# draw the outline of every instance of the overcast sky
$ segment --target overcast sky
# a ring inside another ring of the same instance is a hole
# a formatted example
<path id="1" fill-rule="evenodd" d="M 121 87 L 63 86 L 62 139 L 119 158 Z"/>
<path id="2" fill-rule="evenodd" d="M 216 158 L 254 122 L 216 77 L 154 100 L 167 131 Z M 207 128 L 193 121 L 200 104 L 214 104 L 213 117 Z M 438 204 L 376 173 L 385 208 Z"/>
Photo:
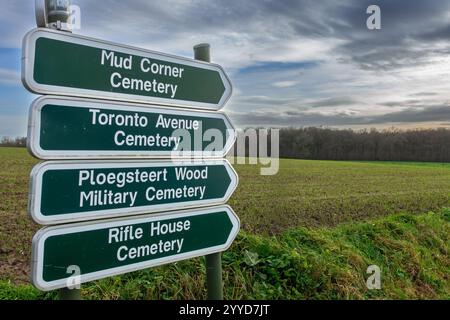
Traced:
<path id="1" fill-rule="evenodd" d="M 234 121 L 237 127 L 258 126 L 321 126 L 345 128 L 425 127 L 450 126 L 450 0 L 387 0 L 383 1 L 347 0 L 336 1 L 302 0 L 223 0 L 171 0 L 157 1 L 141 0 L 113 1 L 73 0 L 82 10 L 81 29 L 75 33 L 192 58 L 192 46 L 201 42 L 210 42 L 213 62 L 222 64 L 234 83 L 234 95 L 224 110 Z M 38 96 L 28 93 L 23 87 L 20 80 L 21 41 L 26 32 L 35 27 L 34 1 L 0 0 L 0 136 L 26 135 L 28 106 Z M 367 30 L 367 6 L 377 4 L 381 9 L 381 30 Z"/>

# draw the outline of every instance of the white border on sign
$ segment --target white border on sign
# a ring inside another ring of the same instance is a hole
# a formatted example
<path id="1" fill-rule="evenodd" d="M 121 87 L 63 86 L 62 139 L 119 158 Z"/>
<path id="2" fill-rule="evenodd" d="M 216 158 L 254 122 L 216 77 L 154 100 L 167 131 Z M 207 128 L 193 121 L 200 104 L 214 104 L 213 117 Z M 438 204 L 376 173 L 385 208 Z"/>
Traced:
<path id="1" fill-rule="evenodd" d="M 46 239 L 52 236 L 110 228 L 125 225 L 131 225 L 143 223 L 203 215 L 225 211 L 227 214 L 233 226 L 225 244 L 217 246 L 184 253 L 158 259 L 136 263 L 81 275 L 81 283 L 87 282 L 111 276 L 139 270 L 147 268 L 206 255 L 227 250 L 231 245 L 238 233 L 240 228 L 240 221 L 230 206 L 225 205 L 211 208 L 187 211 L 170 212 L 164 215 L 148 215 L 130 219 L 115 219 L 97 223 L 82 223 L 65 226 L 46 227 L 38 231 L 33 238 L 32 245 L 32 282 L 39 290 L 46 291 L 67 287 L 67 278 L 48 282 L 43 279 L 43 268 L 45 244 Z"/>
<path id="2" fill-rule="evenodd" d="M 233 88 L 230 80 L 226 74 L 223 68 L 219 65 L 157 52 L 114 43 L 64 32 L 43 28 L 38 28 L 30 31 L 26 34 L 23 40 L 22 59 L 22 82 L 27 89 L 35 93 L 42 94 L 66 95 L 73 96 L 90 98 L 111 99 L 113 100 L 152 104 L 157 104 L 194 109 L 219 110 L 223 108 L 232 95 Z M 85 89 L 39 84 L 33 79 L 34 71 L 35 47 L 36 40 L 41 37 L 58 40 L 113 51 L 140 56 L 152 59 L 156 59 L 178 64 L 182 64 L 194 67 L 212 70 L 219 72 L 221 78 L 225 88 L 224 92 L 221 99 L 218 104 L 206 103 L 154 97 L 141 95 L 137 95 Z"/>
<path id="3" fill-rule="evenodd" d="M 29 152 L 37 158 L 45 160 L 80 159 L 124 159 L 135 158 L 137 159 L 150 157 L 157 158 L 167 158 L 171 156 L 173 151 L 145 151 L 141 150 L 129 151 L 111 150 L 113 151 L 102 151 L 56 150 L 45 150 L 41 148 L 40 142 L 41 120 L 41 111 L 44 106 L 48 104 L 53 104 L 86 109 L 94 108 L 103 110 L 104 109 L 123 111 L 131 111 L 143 113 L 159 113 L 167 115 L 188 116 L 209 119 L 213 118 L 223 120 L 229 135 L 222 152 L 216 151 L 188 151 L 179 153 L 181 158 L 222 158 L 229 152 L 236 140 L 236 132 L 230 120 L 227 115 L 221 112 L 211 111 L 179 110 L 181 109 L 158 106 L 146 106 L 138 104 L 101 100 L 68 97 L 48 96 L 44 96 L 36 99 L 32 104 L 30 108 L 28 126 L 28 134 L 27 145 Z"/>
<path id="4" fill-rule="evenodd" d="M 44 225 L 50 225 L 107 218 L 136 215 L 148 213 L 155 213 L 163 211 L 205 207 L 215 205 L 223 204 L 227 202 L 237 187 L 239 178 L 236 172 L 227 159 L 218 159 L 216 160 L 202 160 L 186 161 L 180 160 L 175 163 L 171 161 L 152 160 L 146 161 L 81 161 L 66 161 L 62 162 L 54 161 L 44 162 L 37 165 L 32 169 L 30 176 L 30 185 L 28 210 L 31 217 L 36 223 Z M 231 181 L 223 197 L 214 199 L 198 200 L 145 206 L 78 212 L 46 216 L 41 213 L 41 205 L 43 174 L 48 170 L 98 169 L 127 168 L 177 167 L 202 166 L 210 166 L 212 165 L 223 165 L 228 173 Z"/>

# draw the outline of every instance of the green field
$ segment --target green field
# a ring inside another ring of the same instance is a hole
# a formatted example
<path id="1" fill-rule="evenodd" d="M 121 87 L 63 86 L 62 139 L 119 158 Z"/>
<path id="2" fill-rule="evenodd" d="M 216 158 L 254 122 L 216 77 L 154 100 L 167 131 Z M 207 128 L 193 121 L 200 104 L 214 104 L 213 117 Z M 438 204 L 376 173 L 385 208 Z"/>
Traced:
<path id="1" fill-rule="evenodd" d="M 231 249 L 223 255 L 226 298 L 286 298 L 450 298 L 449 211 L 441 208 L 450 207 L 450 164 L 345 162 L 323 161 L 281 160 L 279 173 L 274 176 L 259 176 L 259 165 L 234 165 L 239 175 L 240 185 L 229 203 L 241 219 L 243 231 Z M 54 298 L 54 293 L 42 294 L 28 285 L 31 238 L 39 226 L 32 223 L 27 213 L 28 179 L 30 170 L 37 161 L 29 156 L 26 149 L 0 148 L 0 298 Z M 128 299 L 189 298 L 200 299 L 205 297 L 204 278 L 205 272 L 202 258 L 191 260 L 94 282 L 83 287 L 83 297 L 90 299 Z M 372 264 L 378 264 L 382 270 L 382 290 L 368 290 L 365 285 L 366 267 Z"/>

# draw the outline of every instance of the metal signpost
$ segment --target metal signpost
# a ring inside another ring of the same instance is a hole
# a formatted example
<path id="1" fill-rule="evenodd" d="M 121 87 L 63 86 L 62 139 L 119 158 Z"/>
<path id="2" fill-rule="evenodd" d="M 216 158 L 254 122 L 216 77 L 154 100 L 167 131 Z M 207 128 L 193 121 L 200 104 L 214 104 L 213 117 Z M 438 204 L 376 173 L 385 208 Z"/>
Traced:
<path id="1" fill-rule="evenodd" d="M 115 275 L 205 255 L 208 299 L 223 299 L 221 252 L 228 249 L 239 231 L 240 223 L 232 209 L 225 204 L 237 187 L 238 176 L 227 160 L 223 159 L 236 140 L 235 130 L 226 115 L 215 111 L 222 108 L 231 96 L 233 86 L 222 68 L 210 62 L 209 44 L 201 44 L 194 47 L 195 60 L 156 52 L 71 34 L 68 25 L 70 0 L 36 0 L 37 29 L 31 30 L 23 39 L 22 82 L 30 92 L 46 95 L 37 99 L 30 108 L 27 145 L 30 153 L 42 160 L 61 160 L 39 163 L 30 174 L 29 213 L 35 222 L 48 226 L 37 232 L 32 243 L 32 279 L 35 286 L 44 291 L 60 289 L 60 299 L 81 299 L 79 284 Z"/>
<path id="2" fill-rule="evenodd" d="M 36 287 L 45 291 L 66 287 L 72 275 L 66 270 L 75 264 L 81 272 L 80 281 L 82 283 L 124 273 L 205 255 L 226 250 L 231 244 L 239 230 L 239 220 L 230 207 L 226 206 L 220 206 L 211 208 L 176 212 L 159 216 L 147 215 L 131 218 L 112 219 L 93 223 L 83 223 L 45 228 L 37 232 L 33 240 L 33 250 L 32 279 Z"/>
<path id="3" fill-rule="evenodd" d="M 223 298 L 222 268 L 221 253 L 219 252 L 205 256 L 206 269 L 207 273 L 207 277 L 208 299 L 213 300 L 222 300 Z M 195 59 L 202 61 L 209 62 L 211 61 L 210 52 L 210 48 L 209 44 L 199 44 L 194 47 L 194 53 Z"/>
<path id="4" fill-rule="evenodd" d="M 221 67 L 217 65 L 117 44 L 59 31 L 41 28 L 30 31 L 23 40 L 22 79 L 24 84 L 30 91 L 40 94 L 52 94 L 158 104 L 188 108 L 215 110 L 221 109 L 232 95 L 232 84 Z"/>
<path id="5" fill-rule="evenodd" d="M 28 145 L 31 154 L 41 159 L 68 159 L 155 158 L 166 158 L 174 156 L 191 157 L 224 157 L 234 144 L 236 137 L 234 128 L 226 115 L 218 112 L 194 111 L 98 100 L 49 96 L 44 96 L 33 103 L 30 110 Z"/>

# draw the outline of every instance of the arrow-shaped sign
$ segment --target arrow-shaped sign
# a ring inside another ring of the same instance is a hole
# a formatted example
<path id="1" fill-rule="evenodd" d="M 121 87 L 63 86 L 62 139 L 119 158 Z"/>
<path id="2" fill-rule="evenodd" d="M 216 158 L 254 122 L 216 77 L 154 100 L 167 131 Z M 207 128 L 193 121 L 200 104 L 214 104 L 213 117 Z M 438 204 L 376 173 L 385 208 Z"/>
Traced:
<path id="1" fill-rule="evenodd" d="M 230 246 L 239 231 L 240 221 L 229 206 L 221 206 L 214 208 L 175 212 L 162 216 L 148 215 L 135 218 L 107 220 L 103 222 L 78 224 L 43 228 L 33 237 L 32 262 L 32 279 L 35 286 L 44 291 L 70 286 L 77 282 L 82 283 L 106 277 L 214 253 L 224 251 Z"/>
<path id="2" fill-rule="evenodd" d="M 113 102 L 74 98 L 45 96 L 36 100 L 31 107 L 28 135 L 28 146 L 31 153 L 39 159 L 62 159 L 137 158 L 160 157 L 224 157 L 232 146 L 236 138 L 235 131 L 233 127 L 225 114 L 217 112 L 184 110 L 151 106 L 145 107 L 128 103 Z"/>
<path id="3" fill-rule="evenodd" d="M 79 162 L 75 161 L 53 162 L 45 162 L 38 165 L 31 171 L 30 197 L 29 210 L 32 217 L 36 222 L 45 225 L 148 213 L 221 204 L 226 202 L 237 187 L 238 179 L 237 175 L 227 160 L 195 161 L 180 161 L 175 162 L 167 161 L 124 161 L 120 162 L 104 161 Z"/>
<path id="4" fill-rule="evenodd" d="M 30 91 L 41 94 L 50 94 L 118 100 L 129 102 L 138 102 L 214 110 L 221 109 L 230 97 L 232 92 L 232 85 L 222 68 L 218 65 L 141 49 L 48 29 L 34 29 L 26 35 L 23 42 L 22 75 L 23 83 Z"/>

